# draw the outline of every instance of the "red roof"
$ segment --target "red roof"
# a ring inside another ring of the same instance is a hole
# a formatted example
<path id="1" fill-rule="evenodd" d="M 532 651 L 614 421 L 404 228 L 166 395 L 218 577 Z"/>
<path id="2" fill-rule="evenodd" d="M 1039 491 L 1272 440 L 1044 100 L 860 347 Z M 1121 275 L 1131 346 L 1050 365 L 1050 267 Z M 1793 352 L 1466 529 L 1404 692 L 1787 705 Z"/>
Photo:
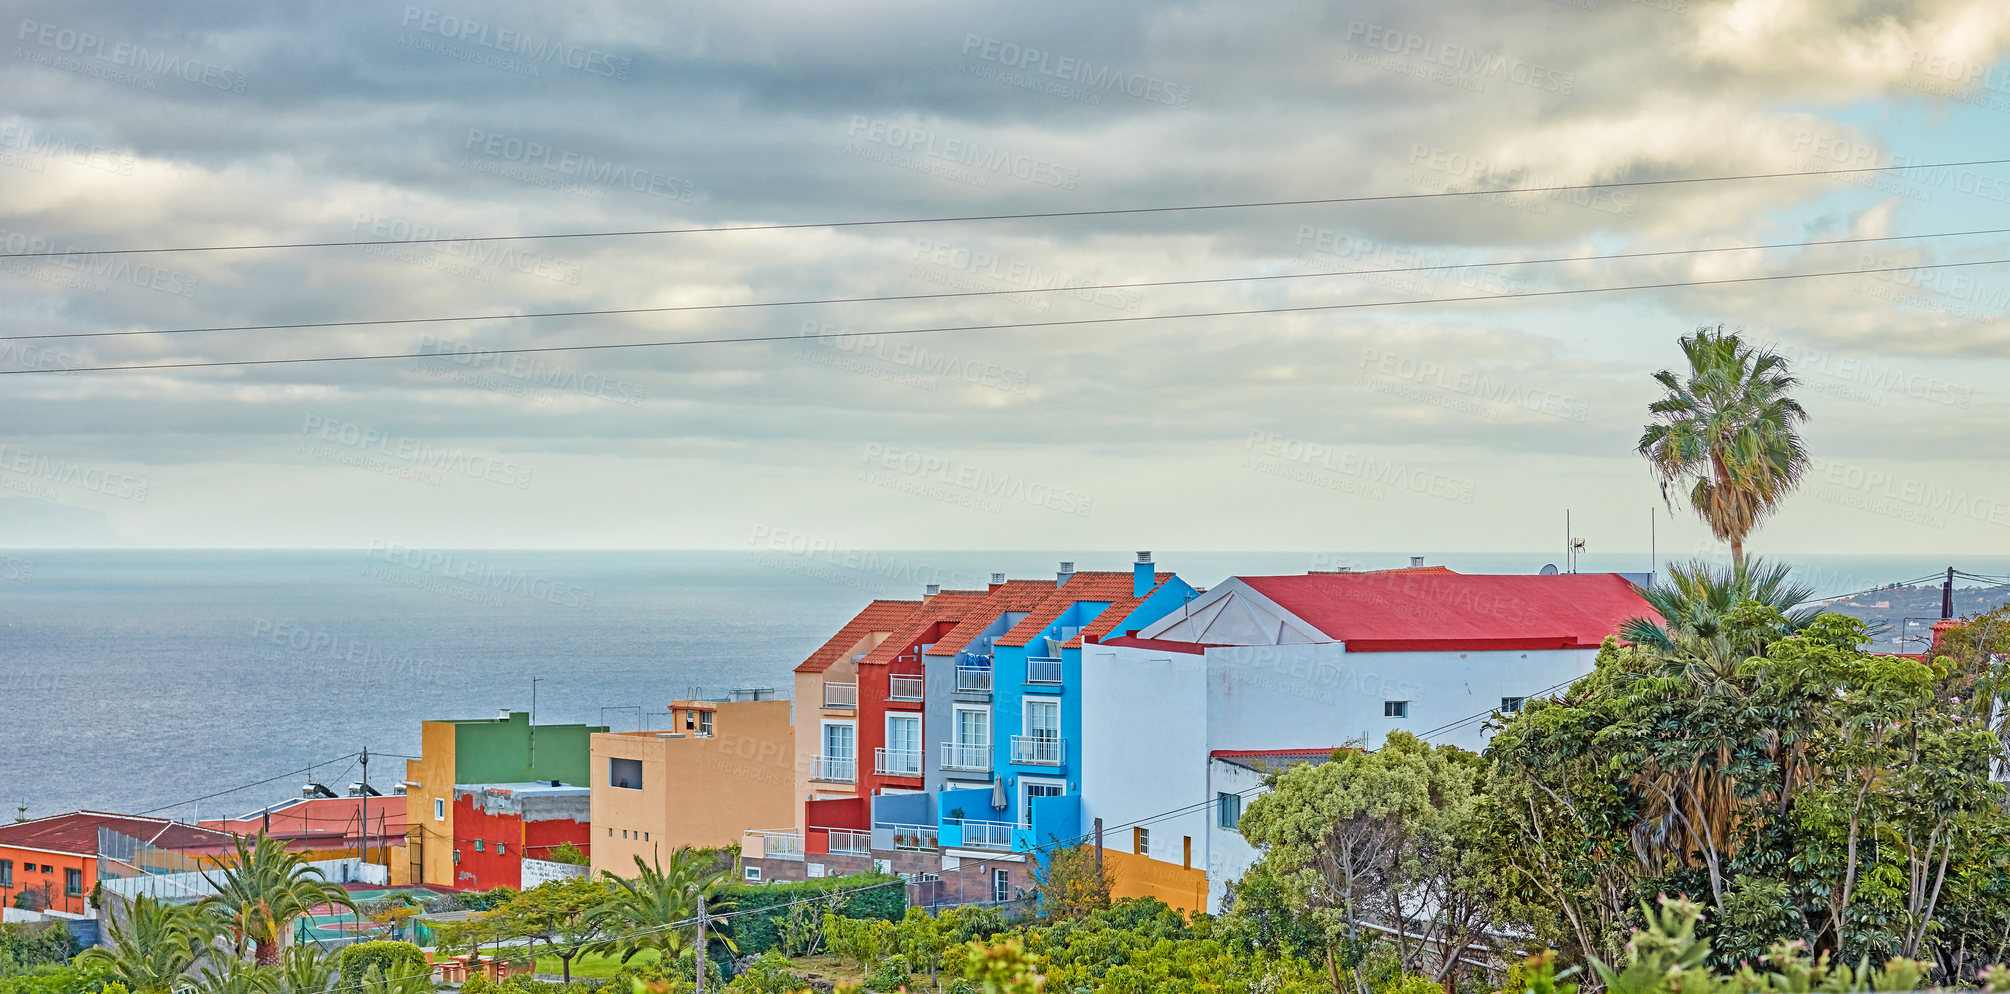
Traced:
<path id="1" fill-rule="evenodd" d="M 295 798 L 270 809 L 268 830 L 266 812 L 252 812 L 240 818 L 201 821 L 199 825 L 204 828 L 248 836 L 263 830 L 274 837 L 304 841 L 325 839 L 356 838 L 357 822 L 363 808 L 362 799 L 353 797 L 303 799 Z M 369 831 L 372 836 L 397 837 L 407 834 L 407 808 L 404 796 L 373 796 L 368 803 Z"/>
<path id="2" fill-rule="evenodd" d="M 875 632 L 891 632 L 903 626 L 921 605 L 921 601 L 906 601 L 881 599 L 873 601 L 794 670 L 798 672 L 822 672 L 850 652 L 869 635 Z"/>
<path id="3" fill-rule="evenodd" d="M 1010 646 L 1024 646 L 1049 627 L 1072 605 L 1079 602 L 1108 602 L 1113 604 L 1133 598 L 1135 578 L 1129 571 L 1082 571 L 1074 573 L 1066 583 L 1051 590 L 1051 595 L 1010 631 L 996 640 L 993 645 Z M 1155 585 L 1172 574 L 1155 575 Z"/>
<path id="4" fill-rule="evenodd" d="M 910 615 L 905 626 L 896 630 L 861 660 L 861 665 L 887 665 L 916 644 L 929 642 L 942 633 L 952 629 L 965 619 L 967 613 L 990 598 L 987 591 L 973 590 L 946 590 L 931 596 Z"/>
<path id="5" fill-rule="evenodd" d="M 1132 635 L 1100 639 L 1099 645 L 1129 647 L 1201 655 L 1207 648 L 1214 647 L 1206 644 L 1172 640 L 1140 638 Z"/>
<path id="6" fill-rule="evenodd" d="M 1154 586 L 1142 596 L 1129 596 L 1114 602 L 1076 635 L 1064 643 L 1063 647 L 1080 647 L 1088 640 L 1100 639 L 1114 629 L 1161 587 L 1172 578 L 1173 574 L 1154 574 Z"/>
<path id="7" fill-rule="evenodd" d="M 1633 584 L 1617 574 L 1504 575 L 1451 573 L 1427 569 L 1369 573 L 1334 573 L 1238 578 L 1251 588 L 1354 652 L 1405 651 L 1582 649 L 1596 647 L 1628 617 L 1658 617 Z"/>
<path id="8" fill-rule="evenodd" d="M 0 825 L 0 847 L 13 847 L 95 857 L 99 852 L 99 828 L 105 828 L 163 849 L 208 851 L 230 846 L 233 841 L 229 835 L 163 819 L 84 811 Z"/>
<path id="9" fill-rule="evenodd" d="M 934 643 L 927 655 L 953 656 L 981 634 L 1002 615 L 1009 612 L 1032 612 L 1057 590 L 1050 580 L 1011 580 L 994 588 L 983 601 L 965 610 L 963 620 Z"/>

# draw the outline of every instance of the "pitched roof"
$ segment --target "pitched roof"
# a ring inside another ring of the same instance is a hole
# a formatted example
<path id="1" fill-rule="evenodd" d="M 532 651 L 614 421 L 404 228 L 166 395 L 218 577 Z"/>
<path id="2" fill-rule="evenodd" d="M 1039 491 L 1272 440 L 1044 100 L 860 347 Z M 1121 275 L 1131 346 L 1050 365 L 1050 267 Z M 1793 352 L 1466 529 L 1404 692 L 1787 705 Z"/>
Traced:
<path id="1" fill-rule="evenodd" d="M 0 845 L 93 857 L 99 853 L 99 828 L 105 828 L 163 849 L 211 849 L 232 844 L 230 835 L 163 819 L 85 811 L 77 811 L 23 822 L 0 825 Z"/>
<path id="2" fill-rule="evenodd" d="M 1153 587 L 1142 596 L 1129 596 L 1114 602 L 1072 638 L 1063 643 L 1064 648 L 1074 647 L 1079 648 L 1085 643 L 1085 639 L 1100 639 L 1114 629 L 1145 601 L 1174 576 L 1169 573 L 1155 574 Z"/>
<path id="3" fill-rule="evenodd" d="M 994 645 L 1011 646 L 1024 646 L 1054 623 L 1069 607 L 1078 602 L 1108 602 L 1112 604 L 1132 598 L 1135 579 L 1130 571 L 1081 571 L 1073 574 L 1066 583 L 1052 590 L 1050 596 L 1009 632 L 995 640 Z M 1155 584 L 1169 578 L 1172 574 L 1155 574 Z"/>
<path id="4" fill-rule="evenodd" d="M 1336 573 L 1236 578 L 1250 588 L 1334 640 L 1345 642 L 1349 652 L 1391 651 L 1593 649 L 1628 617 L 1656 615 L 1634 585 L 1618 574 L 1501 575 L 1442 572 L 1427 569 L 1369 573 Z"/>
<path id="5" fill-rule="evenodd" d="M 795 672 L 822 672 L 846 655 L 872 632 L 890 632 L 902 627 L 915 611 L 922 606 L 922 601 L 908 601 L 880 599 L 873 601 L 820 647 L 795 668 Z"/>
<path id="6" fill-rule="evenodd" d="M 928 638 L 931 629 L 946 625 L 952 627 L 963 621 L 967 612 L 988 599 L 988 592 L 981 590 L 945 590 L 930 597 L 909 615 L 905 625 L 897 629 L 861 660 L 861 665 L 882 665 L 890 663 L 918 641 Z"/>
<path id="7" fill-rule="evenodd" d="M 363 806 L 359 797 L 293 798 L 269 809 L 252 811 L 238 818 L 205 820 L 198 823 L 203 828 L 251 836 L 262 830 L 275 837 L 299 841 L 330 840 L 356 837 L 357 822 Z M 371 837 L 395 839 L 404 836 L 408 830 L 406 805 L 401 795 L 370 797 L 368 811 Z"/>
<path id="8" fill-rule="evenodd" d="M 966 609 L 963 620 L 935 642 L 927 654 L 935 656 L 952 656 L 961 651 L 1006 612 L 1031 612 L 1056 590 L 1052 580 L 1010 580 L 992 590 L 983 601 Z"/>

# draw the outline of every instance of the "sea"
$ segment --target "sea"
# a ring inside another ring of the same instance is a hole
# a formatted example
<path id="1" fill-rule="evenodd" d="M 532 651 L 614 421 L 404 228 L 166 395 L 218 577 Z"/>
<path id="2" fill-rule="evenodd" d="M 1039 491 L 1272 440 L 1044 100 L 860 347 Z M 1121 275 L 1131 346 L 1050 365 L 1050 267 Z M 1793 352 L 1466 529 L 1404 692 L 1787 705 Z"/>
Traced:
<path id="1" fill-rule="evenodd" d="M 83 808 L 189 820 L 243 815 L 298 794 L 307 781 L 341 789 L 364 776 L 357 755 L 368 748 L 368 780 L 388 793 L 418 750 L 421 720 L 483 717 L 534 707 L 538 722 L 583 722 L 621 730 L 666 727 L 669 700 L 765 687 L 789 695 L 792 668 L 873 597 L 916 597 L 927 583 L 974 588 L 999 571 L 1018 578 L 1052 576 L 1063 558 L 1083 569 L 1130 569 L 1131 552 L 860 551 L 777 541 L 746 551 L 539 551 L 371 549 L 344 551 L 0 550 L 0 818 L 37 817 Z M 1409 565 L 1406 553 L 1160 551 L 1156 564 L 1204 588 L 1231 576 Z M 1942 556 L 1789 558 L 1822 597 L 1937 575 L 1949 565 L 1978 574 L 2010 574 L 2010 559 Z M 1463 572 L 1532 573 L 1560 563 L 1558 554 L 1443 553 L 1425 559 Z M 1649 571 L 1648 554 L 1583 555 L 1579 571 Z"/>

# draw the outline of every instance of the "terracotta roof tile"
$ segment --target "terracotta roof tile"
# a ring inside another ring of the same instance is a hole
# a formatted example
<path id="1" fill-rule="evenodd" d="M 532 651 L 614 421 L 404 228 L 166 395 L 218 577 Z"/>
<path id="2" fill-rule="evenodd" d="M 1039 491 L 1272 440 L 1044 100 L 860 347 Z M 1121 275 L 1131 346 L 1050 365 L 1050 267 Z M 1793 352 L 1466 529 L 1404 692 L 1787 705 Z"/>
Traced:
<path id="1" fill-rule="evenodd" d="M 966 613 L 989 598 L 986 590 L 945 590 L 929 598 L 908 617 L 907 622 L 861 660 L 861 665 L 884 665 L 892 662 L 918 640 L 926 639 L 932 629 L 945 625 L 953 627 L 964 619 Z"/>
<path id="2" fill-rule="evenodd" d="M 1022 621 L 1009 632 L 994 641 L 994 645 L 1023 646 L 1046 629 L 1072 605 L 1083 601 L 1116 603 L 1133 597 L 1134 575 L 1127 571 L 1081 571 L 1072 575 L 1066 584 L 1051 590 L 1050 595 Z M 1154 574 L 1160 582 L 1171 574 Z"/>
<path id="3" fill-rule="evenodd" d="M 1080 648 L 1084 643 L 1085 637 L 1099 639 L 1107 635 L 1168 581 L 1174 577 L 1172 573 L 1155 574 L 1156 581 L 1152 589 L 1143 596 L 1131 596 L 1115 602 L 1074 637 L 1063 644 L 1065 648 Z"/>
<path id="4" fill-rule="evenodd" d="M 71 813 L 0 825 L 0 847 L 9 846 L 80 855 L 95 856 L 99 851 L 98 829 L 105 828 L 164 849 L 211 849 L 232 843 L 229 835 L 162 819 L 85 811 Z"/>
<path id="5" fill-rule="evenodd" d="M 1056 591 L 1052 580 L 1010 580 L 993 590 L 984 601 L 968 609 L 962 622 L 938 639 L 928 654 L 934 656 L 953 656 L 981 634 L 1002 615 L 1008 612 L 1031 612 Z"/>
<path id="6" fill-rule="evenodd" d="M 822 672 L 849 653 L 864 639 L 873 632 L 891 632 L 903 627 L 923 602 L 881 599 L 873 601 L 826 642 L 795 668 L 796 672 Z"/>

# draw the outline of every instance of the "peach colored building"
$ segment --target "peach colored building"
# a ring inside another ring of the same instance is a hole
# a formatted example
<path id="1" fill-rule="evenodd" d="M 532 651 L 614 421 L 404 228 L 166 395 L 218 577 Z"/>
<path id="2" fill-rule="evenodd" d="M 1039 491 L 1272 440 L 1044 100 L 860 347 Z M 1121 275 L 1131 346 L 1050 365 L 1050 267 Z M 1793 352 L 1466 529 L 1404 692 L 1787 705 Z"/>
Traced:
<path id="1" fill-rule="evenodd" d="M 789 826 L 797 809 L 790 701 L 673 701 L 673 727 L 668 730 L 593 734 L 591 741 L 591 866 L 623 876 L 633 876 L 635 856 L 647 862 L 666 860 L 678 846 L 721 847 L 740 844 L 744 830 Z"/>
<path id="2" fill-rule="evenodd" d="M 795 669 L 794 700 L 804 709 L 796 724 L 793 761 L 794 785 L 790 814 L 774 823 L 750 828 L 792 828 L 797 840 L 802 838 L 806 829 L 803 801 L 851 799 L 858 796 L 858 770 L 861 754 L 858 720 L 859 663 L 897 630 L 904 628 L 924 602 L 882 599 L 873 601 Z"/>

